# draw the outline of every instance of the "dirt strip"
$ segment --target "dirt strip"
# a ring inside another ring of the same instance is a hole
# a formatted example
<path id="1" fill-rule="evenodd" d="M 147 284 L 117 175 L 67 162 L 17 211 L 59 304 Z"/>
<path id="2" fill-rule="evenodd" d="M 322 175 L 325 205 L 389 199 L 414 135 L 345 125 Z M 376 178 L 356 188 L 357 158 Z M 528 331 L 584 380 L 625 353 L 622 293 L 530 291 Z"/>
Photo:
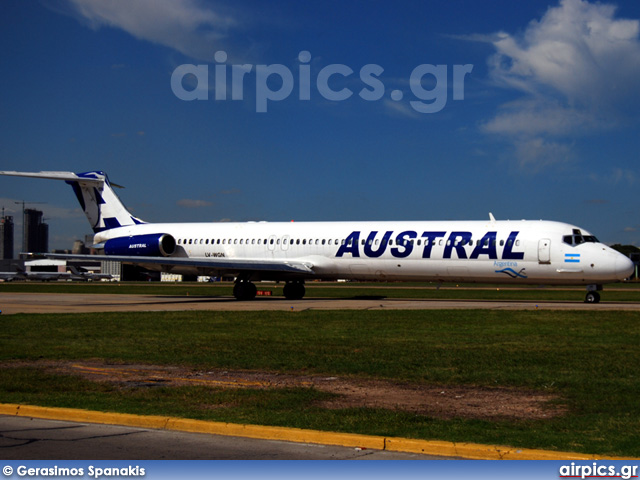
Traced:
<path id="1" fill-rule="evenodd" d="M 377 408 L 403 411 L 443 419 L 461 418 L 495 420 L 504 419 L 538 420 L 552 418 L 563 414 L 565 410 L 557 396 L 543 392 L 524 389 L 502 387 L 448 386 L 401 383 L 393 381 L 276 373 L 256 371 L 222 370 L 195 370 L 174 366 L 118 364 L 107 364 L 97 361 L 69 362 L 43 361 L 33 362 L 14 362 L 3 364 L 0 368 L 31 367 L 68 375 L 77 375 L 92 381 L 109 383 L 124 389 L 164 386 L 202 385 L 214 388 L 232 389 L 248 389 L 311 388 L 335 394 L 335 397 L 318 405 L 323 408 L 334 409 L 359 408 Z M 226 405 L 215 405 L 217 409 Z"/>

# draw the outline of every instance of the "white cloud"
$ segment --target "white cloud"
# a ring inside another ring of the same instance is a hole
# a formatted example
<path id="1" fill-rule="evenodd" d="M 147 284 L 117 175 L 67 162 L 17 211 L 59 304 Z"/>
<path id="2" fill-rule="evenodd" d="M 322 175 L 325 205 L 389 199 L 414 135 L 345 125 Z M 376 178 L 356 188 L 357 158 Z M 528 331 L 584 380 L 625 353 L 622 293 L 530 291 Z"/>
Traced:
<path id="1" fill-rule="evenodd" d="M 576 129 L 589 129 L 595 127 L 596 120 L 590 112 L 582 110 L 567 108 L 552 99 L 539 98 L 521 100 L 502 105 L 495 117 L 486 122 L 481 128 L 488 133 L 493 133 L 511 135 L 519 135 L 525 133 L 529 136 L 543 135 L 558 136 L 563 136 L 575 133 Z"/>
<path id="2" fill-rule="evenodd" d="M 590 3 L 584 0 L 561 0 L 558 6 L 549 8 L 541 19 L 530 22 L 523 34 L 517 37 L 504 32 L 482 40 L 492 42 L 497 52 L 488 60 L 492 79 L 499 85 L 522 92 L 524 96 L 520 101 L 504 105 L 494 117 L 483 124 L 482 128 L 486 133 L 502 135 L 513 143 L 520 160 L 524 164 L 535 161 L 536 151 L 545 155 L 547 148 L 527 150 L 527 145 L 554 145 L 555 151 L 571 148 L 566 137 L 583 135 L 612 128 L 637 115 L 640 104 L 640 92 L 637 87 L 640 76 L 640 21 L 615 18 L 616 7 L 610 4 Z"/>
<path id="3" fill-rule="evenodd" d="M 197 0 L 137 0 L 115 1 L 93 0 L 66 0 L 73 12 L 93 28 L 105 26 L 122 29 L 137 38 L 169 47 L 195 59 L 212 61 L 214 53 L 225 48 L 222 42 L 230 30 L 239 26 L 237 19 L 220 7 L 214 7 Z"/>
<path id="4" fill-rule="evenodd" d="M 516 157 L 520 166 L 524 169 L 534 172 L 555 164 L 566 164 L 572 161 L 574 157 L 571 151 L 570 145 L 547 140 L 540 137 L 534 138 L 520 138 L 515 141 Z"/>
<path id="5" fill-rule="evenodd" d="M 524 91 L 546 92 L 550 90 L 558 93 L 570 103 L 590 107 L 614 104 L 619 107 L 621 102 L 626 102 L 629 95 L 637 97 L 636 89 L 638 76 L 640 72 L 640 43 L 638 39 L 640 24 L 637 20 L 616 19 L 614 5 L 594 4 L 581 0 L 562 0 L 559 6 L 550 8 L 540 21 L 531 21 L 521 40 L 505 33 L 493 42 L 497 52 L 491 59 L 494 79 Z"/>
<path id="6" fill-rule="evenodd" d="M 421 115 L 417 111 L 410 107 L 408 103 L 404 102 L 400 102 L 394 101 L 388 98 L 384 98 L 383 103 L 384 107 L 392 114 L 397 116 L 416 119 L 417 118 L 421 118 Z"/>
<path id="7" fill-rule="evenodd" d="M 177 202 L 177 205 L 186 208 L 200 208 L 207 207 L 213 205 L 213 203 L 208 201 L 201 200 L 187 199 L 182 199 Z"/>
<path id="8" fill-rule="evenodd" d="M 600 184 L 604 183 L 616 186 L 621 184 L 625 184 L 631 186 L 635 184 L 637 179 L 637 173 L 631 170 L 619 168 L 613 168 L 609 173 L 601 174 L 590 174 L 589 178 L 593 181 Z"/>

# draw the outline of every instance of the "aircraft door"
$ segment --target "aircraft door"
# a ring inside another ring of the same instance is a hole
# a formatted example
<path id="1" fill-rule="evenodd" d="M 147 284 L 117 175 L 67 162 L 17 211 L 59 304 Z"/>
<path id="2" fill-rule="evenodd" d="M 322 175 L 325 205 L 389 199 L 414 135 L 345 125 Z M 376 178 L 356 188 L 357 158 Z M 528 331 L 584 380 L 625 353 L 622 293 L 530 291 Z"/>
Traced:
<path id="1" fill-rule="evenodd" d="M 540 264 L 551 264 L 551 255 L 550 246 L 551 242 L 550 239 L 540 239 L 538 247 L 538 259 Z"/>
<path id="2" fill-rule="evenodd" d="M 269 252 L 270 251 L 274 251 L 276 247 L 276 240 L 277 236 L 275 235 L 271 235 L 268 239 L 268 244 L 267 244 Z"/>
<path id="3" fill-rule="evenodd" d="M 290 239 L 289 235 L 285 235 L 282 240 L 281 249 L 284 251 L 288 250 L 290 241 Z"/>

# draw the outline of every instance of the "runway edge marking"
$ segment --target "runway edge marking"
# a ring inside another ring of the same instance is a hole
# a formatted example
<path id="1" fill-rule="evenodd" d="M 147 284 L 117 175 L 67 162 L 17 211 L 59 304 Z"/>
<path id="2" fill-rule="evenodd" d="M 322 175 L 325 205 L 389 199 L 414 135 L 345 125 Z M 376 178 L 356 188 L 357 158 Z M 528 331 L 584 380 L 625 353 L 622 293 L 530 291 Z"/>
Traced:
<path id="1" fill-rule="evenodd" d="M 470 459 L 491 460 L 561 460 L 628 459 L 621 457 L 611 457 L 568 452 L 563 452 L 478 444 L 423 440 L 322 431 L 293 428 L 238 424 L 160 416 L 102 412 L 79 409 L 34 406 L 17 404 L 0 404 L 0 415 L 27 417 L 54 420 L 116 425 L 145 428 L 252 438 L 267 440 L 276 440 L 372 449 Z"/>

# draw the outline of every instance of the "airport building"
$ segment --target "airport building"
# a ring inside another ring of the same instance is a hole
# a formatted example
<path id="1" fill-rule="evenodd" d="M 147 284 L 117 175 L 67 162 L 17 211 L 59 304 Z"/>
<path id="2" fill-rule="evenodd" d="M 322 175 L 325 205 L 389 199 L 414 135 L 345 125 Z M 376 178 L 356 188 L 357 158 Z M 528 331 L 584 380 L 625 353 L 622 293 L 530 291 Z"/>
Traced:
<path id="1" fill-rule="evenodd" d="M 14 225 L 12 216 L 7 216 L 3 215 L 0 219 L 0 260 L 9 260 L 13 259 L 14 251 Z"/>
<path id="2" fill-rule="evenodd" d="M 104 262 L 85 260 L 55 260 L 44 258 L 38 255 L 22 259 L 14 258 L 14 237 L 15 225 L 13 221 L 13 216 L 4 215 L 4 208 L 0 220 L 0 271 L 4 272 L 49 273 L 65 273 L 74 268 L 84 273 L 84 278 L 80 275 L 70 279 L 83 280 L 90 280 L 93 273 L 98 275 L 102 272 L 112 275 L 113 279 L 118 280 L 122 279 L 122 267 L 120 262 Z M 43 211 L 31 209 L 24 209 L 24 227 L 22 252 L 43 253 L 49 252 L 49 225 L 44 222 Z M 54 253 L 90 254 L 91 250 L 87 245 L 93 244 L 93 236 L 89 235 L 83 240 L 75 240 L 72 250 L 60 251 Z M 53 280 L 53 278 L 39 278 L 34 276 L 33 280 Z M 18 280 L 24 280 L 24 277 L 16 276 Z M 61 279 L 68 279 L 68 277 L 61 277 Z"/>
<path id="3" fill-rule="evenodd" d="M 24 252 L 43 253 L 48 252 L 48 224 L 44 223 L 43 218 L 43 212 L 35 209 L 24 209 L 23 222 L 23 245 L 22 247 Z"/>

